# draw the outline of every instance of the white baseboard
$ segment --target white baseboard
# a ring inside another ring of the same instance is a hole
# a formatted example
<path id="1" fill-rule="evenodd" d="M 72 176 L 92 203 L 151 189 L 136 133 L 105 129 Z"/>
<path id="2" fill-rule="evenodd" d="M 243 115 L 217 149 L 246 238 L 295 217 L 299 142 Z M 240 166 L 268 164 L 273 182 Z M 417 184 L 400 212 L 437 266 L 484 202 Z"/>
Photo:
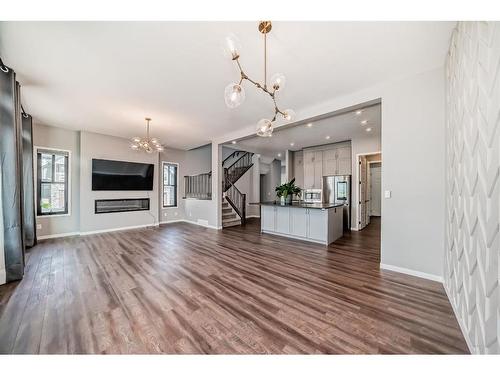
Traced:
<path id="1" fill-rule="evenodd" d="M 5 269 L 1 269 L 0 272 L 0 285 L 1 285 L 6 283 L 6 271 Z"/>
<path id="2" fill-rule="evenodd" d="M 59 238 L 73 236 L 79 236 L 80 234 L 80 232 L 65 232 L 67 233 L 63 233 L 51 234 L 47 235 L 37 236 L 37 240 L 51 239 L 55 238 Z"/>
<path id="3" fill-rule="evenodd" d="M 133 226 L 114 228 L 105 229 L 92 231 L 80 232 L 70 232 L 54 234 L 47 235 L 37 236 L 37 240 L 51 239 L 55 238 L 59 238 L 73 236 L 81 236 L 95 234 L 118 231 L 136 229 L 148 227 L 158 226 L 160 224 L 158 223 L 154 224 L 148 224 Z"/>
<path id="4" fill-rule="evenodd" d="M 249 218 L 260 218 L 260 215 L 250 215 L 245 217 L 248 219 Z"/>
<path id="5" fill-rule="evenodd" d="M 443 286 L 450 304 L 451 305 L 455 316 L 467 345 L 471 354 L 481 354 L 476 346 L 474 346 L 469 337 L 467 333 L 467 331 L 463 322 L 458 313 L 455 305 L 450 297 L 450 293 L 445 283 L 443 281 Z"/>
<path id="6" fill-rule="evenodd" d="M 183 222 L 185 223 L 192 224 L 208 228 L 217 230 L 221 230 L 223 228 L 221 227 L 217 227 L 212 225 L 206 224 L 202 222 L 193 221 L 185 219 L 177 219 L 173 220 L 161 221 L 160 224 L 167 224 Z"/>
<path id="7" fill-rule="evenodd" d="M 98 230 L 90 231 L 80 232 L 80 235 L 86 235 L 97 234 L 102 233 L 119 231 L 126 230 L 136 229 L 148 227 L 158 226 L 159 224 L 160 223 L 156 223 L 152 224 L 145 224 L 134 226 L 121 227 Z"/>
<path id="8" fill-rule="evenodd" d="M 350 230 L 353 231 L 358 231 L 358 228 L 356 227 L 351 227 Z"/>
<path id="9" fill-rule="evenodd" d="M 397 272 L 426 279 L 443 283 L 443 279 L 442 276 L 439 276 L 426 273 L 414 270 L 396 266 L 380 263 L 380 268 L 383 269 Z"/>

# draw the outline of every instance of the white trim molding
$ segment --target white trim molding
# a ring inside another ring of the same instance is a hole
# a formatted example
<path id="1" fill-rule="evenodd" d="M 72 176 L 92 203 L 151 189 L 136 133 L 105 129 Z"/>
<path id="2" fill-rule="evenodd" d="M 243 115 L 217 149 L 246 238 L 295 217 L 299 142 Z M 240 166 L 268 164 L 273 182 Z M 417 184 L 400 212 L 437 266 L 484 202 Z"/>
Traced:
<path id="1" fill-rule="evenodd" d="M 82 236 L 102 233 L 119 231 L 137 229 L 149 227 L 156 227 L 161 223 L 156 223 L 154 224 L 145 224 L 141 225 L 124 227 L 104 229 L 100 230 L 81 232 L 70 232 L 62 233 L 37 236 L 37 239 L 40 240 L 66 237 L 73 236 Z"/>
<path id="2" fill-rule="evenodd" d="M 37 240 L 42 240 L 46 239 L 59 238 L 73 236 L 79 236 L 80 234 L 80 232 L 65 232 L 67 233 L 63 233 L 51 234 L 47 235 L 37 236 Z"/>
<path id="3" fill-rule="evenodd" d="M 2 285 L 6 283 L 6 270 L 4 269 L 0 269 L 0 285 Z"/>
<path id="4" fill-rule="evenodd" d="M 391 265 L 380 263 L 380 269 L 382 269 L 396 272 L 422 278 L 438 282 L 443 283 L 443 277 L 441 276 L 426 273 L 406 268 Z"/>
<path id="5" fill-rule="evenodd" d="M 457 310 L 452 300 L 450 292 L 447 287 L 446 283 L 443 282 L 443 286 L 448 299 L 452 308 L 453 312 L 461 330 L 463 336 L 465 340 L 471 354 L 481 354 L 479 348 L 476 346 L 474 346 L 470 339 L 469 335 L 466 329 L 463 321 L 461 320 Z"/>
<path id="6" fill-rule="evenodd" d="M 159 225 L 159 223 L 156 223 L 152 224 L 144 224 L 140 225 L 123 227 L 106 229 L 100 230 L 88 231 L 84 232 L 80 232 L 80 236 L 95 234 L 118 231 L 127 230 L 137 229 L 149 227 L 154 227 Z"/>
<path id="7" fill-rule="evenodd" d="M 185 219 L 175 219 L 173 220 L 161 221 L 160 224 L 168 224 L 184 222 L 185 223 L 192 224 L 211 229 L 217 230 L 221 230 L 222 228 L 223 227 L 218 227 L 211 225 L 202 223 L 202 222 L 193 221 Z"/>

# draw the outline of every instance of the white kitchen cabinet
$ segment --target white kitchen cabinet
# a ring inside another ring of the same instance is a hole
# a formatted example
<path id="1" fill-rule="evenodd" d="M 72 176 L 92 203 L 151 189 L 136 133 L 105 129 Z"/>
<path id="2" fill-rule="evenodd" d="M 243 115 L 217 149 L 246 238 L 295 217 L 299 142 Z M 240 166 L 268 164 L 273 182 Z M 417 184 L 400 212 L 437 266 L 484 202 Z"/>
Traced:
<path id="1" fill-rule="evenodd" d="M 350 143 L 346 142 L 332 144 L 303 150 L 304 160 L 304 189 L 322 189 L 322 176 L 345 175 L 352 175 L 351 153 L 352 151 Z"/>
<path id="2" fill-rule="evenodd" d="M 352 174 L 351 152 L 351 148 L 350 146 L 347 146 L 343 147 L 339 147 L 337 150 L 337 162 L 336 175 L 348 175 Z"/>
<path id="3" fill-rule="evenodd" d="M 303 153 L 304 179 L 304 189 L 313 189 L 314 187 L 314 152 L 312 151 L 304 151 Z"/>
<path id="4" fill-rule="evenodd" d="M 277 207 L 275 208 L 276 212 L 276 231 L 281 233 L 288 234 L 290 231 L 290 207 L 282 206 L 281 207 Z"/>
<path id="5" fill-rule="evenodd" d="M 304 151 L 304 189 L 322 189 L 322 182 L 323 156 L 322 151 Z"/>
<path id="6" fill-rule="evenodd" d="M 336 174 L 337 168 L 337 160 L 336 155 L 337 157 L 336 150 L 334 149 L 331 149 L 323 151 L 323 176 L 331 176 Z"/>
<path id="7" fill-rule="evenodd" d="M 261 212 L 261 232 L 275 234 L 323 244 L 327 245 L 342 236 L 343 224 L 342 206 L 324 209 L 318 208 L 310 208 L 298 206 L 293 207 L 289 206 L 273 205 L 262 205 Z"/>
<path id="8" fill-rule="evenodd" d="M 314 152 L 314 183 L 313 188 L 316 189 L 321 189 L 322 187 L 322 176 L 323 178 L 322 165 L 323 165 L 322 160 L 323 152 L 321 151 L 318 151 Z"/>
<path id="9" fill-rule="evenodd" d="M 307 224 L 308 232 L 307 237 L 313 240 L 322 241 L 328 237 L 328 212 L 325 210 L 311 209 L 307 209 L 308 225 Z"/>
<path id="10" fill-rule="evenodd" d="M 269 231 L 274 232 L 276 229 L 276 207 L 263 205 L 262 207 L 261 205 L 261 230 L 264 231 Z"/>
<path id="11" fill-rule="evenodd" d="M 297 237 L 307 237 L 307 216 L 303 208 L 290 208 L 290 234 Z"/>

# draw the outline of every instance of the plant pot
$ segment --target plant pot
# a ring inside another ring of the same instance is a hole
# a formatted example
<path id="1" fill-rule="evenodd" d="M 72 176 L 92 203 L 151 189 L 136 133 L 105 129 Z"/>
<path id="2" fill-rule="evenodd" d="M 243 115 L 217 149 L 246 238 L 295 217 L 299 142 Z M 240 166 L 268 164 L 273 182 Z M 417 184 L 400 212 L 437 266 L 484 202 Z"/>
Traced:
<path id="1" fill-rule="evenodd" d="M 286 205 L 290 205 L 292 202 L 292 195 L 288 195 L 285 199 L 284 197 L 284 202 Z"/>

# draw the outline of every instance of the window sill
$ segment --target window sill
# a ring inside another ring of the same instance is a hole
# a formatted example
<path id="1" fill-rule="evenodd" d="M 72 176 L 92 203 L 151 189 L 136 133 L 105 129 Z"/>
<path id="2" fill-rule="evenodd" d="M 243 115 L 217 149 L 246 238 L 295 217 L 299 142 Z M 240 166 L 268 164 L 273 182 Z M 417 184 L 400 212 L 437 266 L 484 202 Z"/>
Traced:
<path id="1" fill-rule="evenodd" d="M 45 218 L 60 217 L 71 216 L 71 213 L 66 213 L 64 214 L 55 214 L 41 215 L 37 215 L 36 218 Z"/>
<path id="2" fill-rule="evenodd" d="M 177 204 L 176 206 L 163 206 L 162 209 L 174 209 L 178 208 Z"/>

